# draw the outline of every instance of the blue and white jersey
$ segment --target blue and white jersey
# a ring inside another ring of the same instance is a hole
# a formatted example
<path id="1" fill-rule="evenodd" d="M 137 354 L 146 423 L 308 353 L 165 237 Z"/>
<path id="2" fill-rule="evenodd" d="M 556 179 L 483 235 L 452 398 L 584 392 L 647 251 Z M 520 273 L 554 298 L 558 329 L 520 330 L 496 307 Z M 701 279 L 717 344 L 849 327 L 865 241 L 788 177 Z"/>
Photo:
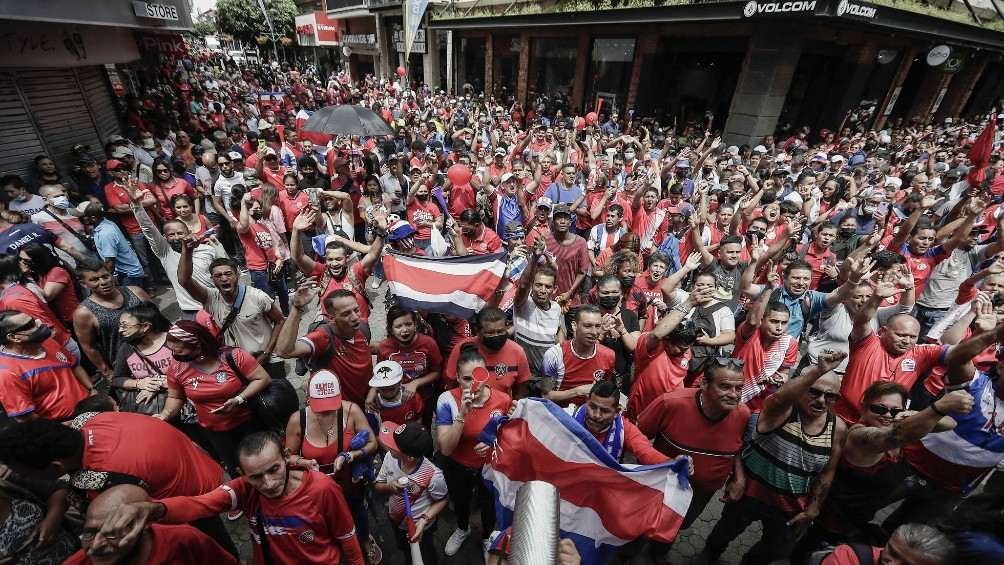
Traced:
<path id="1" fill-rule="evenodd" d="M 929 434 L 921 440 L 921 444 L 932 454 L 949 463 L 973 469 L 990 469 L 1004 459 L 1004 402 L 998 395 L 993 377 L 986 372 L 979 372 L 969 384 L 968 389 L 975 401 L 972 410 L 965 414 L 951 414 L 958 424 L 954 430 Z"/>

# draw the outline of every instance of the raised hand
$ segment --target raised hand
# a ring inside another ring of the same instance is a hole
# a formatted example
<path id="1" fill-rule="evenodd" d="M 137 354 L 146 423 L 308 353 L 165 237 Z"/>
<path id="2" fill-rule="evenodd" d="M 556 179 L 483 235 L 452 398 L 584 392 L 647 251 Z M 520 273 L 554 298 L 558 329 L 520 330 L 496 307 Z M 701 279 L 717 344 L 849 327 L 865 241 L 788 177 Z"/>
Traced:
<path id="1" fill-rule="evenodd" d="M 847 352 L 831 350 L 826 349 L 822 351 L 817 357 L 817 362 L 816 364 L 819 370 L 824 373 L 831 371 L 840 365 L 840 363 L 848 356 Z"/>

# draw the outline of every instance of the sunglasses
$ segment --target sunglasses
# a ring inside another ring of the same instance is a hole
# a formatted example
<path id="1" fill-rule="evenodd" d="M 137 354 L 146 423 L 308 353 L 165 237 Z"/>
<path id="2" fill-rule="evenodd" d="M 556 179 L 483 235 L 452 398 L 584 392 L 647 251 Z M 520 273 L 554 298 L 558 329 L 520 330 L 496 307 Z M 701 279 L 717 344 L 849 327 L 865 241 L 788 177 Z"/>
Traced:
<path id="1" fill-rule="evenodd" d="M 840 394 L 836 392 L 829 392 L 815 387 L 811 387 L 808 391 L 809 395 L 814 399 L 819 399 L 817 398 L 823 397 L 826 403 L 831 404 L 835 402 L 840 398 Z"/>
<path id="2" fill-rule="evenodd" d="M 902 408 L 889 408 L 885 406 L 876 404 L 871 404 L 868 408 L 871 413 L 881 416 L 883 416 L 887 414 L 894 418 L 899 414 L 906 410 Z"/>
<path id="3" fill-rule="evenodd" d="M 735 358 L 727 357 L 714 357 L 713 362 L 718 365 L 724 367 L 729 367 L 736 370 L 741 371 L 744 366 L 744 360 Z"/>

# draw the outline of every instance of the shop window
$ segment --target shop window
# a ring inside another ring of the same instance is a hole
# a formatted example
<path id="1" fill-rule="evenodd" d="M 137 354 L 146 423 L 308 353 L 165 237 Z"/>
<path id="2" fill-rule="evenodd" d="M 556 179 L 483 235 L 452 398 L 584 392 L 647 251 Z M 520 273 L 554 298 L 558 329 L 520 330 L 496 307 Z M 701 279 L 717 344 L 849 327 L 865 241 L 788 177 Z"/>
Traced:
<path id="1" fill-rule="evenodd" d="M 626 102 L 634 58 L 636 40 L 632 38 L 595 38 L 592 44 L 589 73 L 586 82 L 589 93 L 585 103 L 588 108 L 596 108 L 601 97 L 604 110 L 608 111 L 612 108 L 622 111 L 628 110 L 624 107 Z"/>
<path id="2" fill-rule="evenodd" d="M 532 45 L 528 99 L 533 103 L 540 96 L 545 96 L 550 99 L 567 99 L 571 96 L 575 75 L 578 40 L 574 38 L 536 38 L 531 41 Z"/>

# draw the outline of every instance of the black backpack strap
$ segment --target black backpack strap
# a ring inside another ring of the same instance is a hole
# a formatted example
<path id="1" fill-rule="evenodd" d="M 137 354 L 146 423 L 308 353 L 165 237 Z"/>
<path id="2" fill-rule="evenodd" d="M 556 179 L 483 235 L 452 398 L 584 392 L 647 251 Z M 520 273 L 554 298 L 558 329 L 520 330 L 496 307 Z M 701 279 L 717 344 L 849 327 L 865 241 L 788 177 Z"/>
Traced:
<path id="1" fill-rule="evenodd" d="M 246 386 L 250 384 L 250 382 L 238 367 L 234 357 L 232 348 L 227 348 L 224 354 L 225 361 L 232 371 L 244 384 Z"/>
<path id="2" fill-rule="evenodd" d="M 344 405 L 337 410 L 337 430 L 338 452 L 341 453 L 345 451 L 343 443 L 343 413 Z"/>
<path id="3" fill-rule="evenodd" d="M 302 442 L 306 441 L 307 425 L 306 410 L 306 406 L 304 406 L 299 408 L 299 412 L 301 431 L 301 436 L 302 440 L 301 445 L 301 454 L 302 452 Z"/>
<path id="4" fill-rule="evenodd" d="M 874 555 L 872 546 L 860 543 L 852 543 L 849 544 L 858 560 L 861 565 L 874 565 Z"/>
<path id="5" fill-rule="evenodd" d="M 264 519 L 259 505 L 259 508 L 256 513 L 256 530 L 260 540 L 261 544 L 263 558 L 266 565 L 273 565 L 275 562 L 271 555 L 268 539 L 265 529 Z"/>
<path id="6" fill-rule="evenodd" d="M 315 351 L 314 360 L 307 365 L 313 370 L 319 370 L 327 367 L 330 362 L 336 348 L 338 337 L 331 327 L 330 322 L 324 321 L 319 324 L 318 328 L 325 332 L 329 340 L 329 347 L 319 352 Z"/>

